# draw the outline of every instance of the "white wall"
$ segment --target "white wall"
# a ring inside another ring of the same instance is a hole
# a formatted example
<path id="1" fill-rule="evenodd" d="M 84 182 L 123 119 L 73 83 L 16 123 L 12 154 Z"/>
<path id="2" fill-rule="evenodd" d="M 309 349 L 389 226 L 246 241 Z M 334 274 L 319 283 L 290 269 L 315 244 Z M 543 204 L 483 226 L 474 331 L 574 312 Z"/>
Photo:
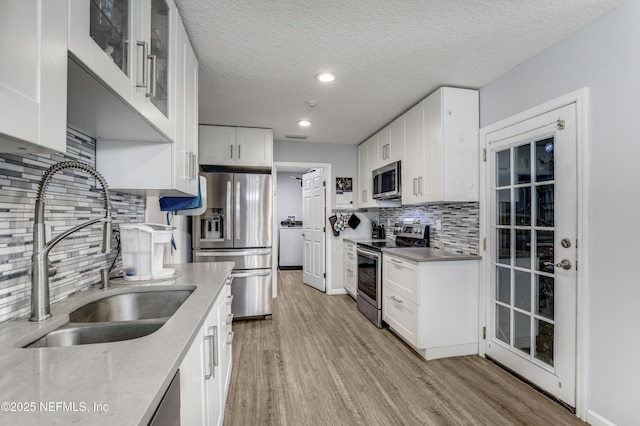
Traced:
<path id="1" fill-rule="evenodd" d="M 640 380 L 640 281 L 638 277 L 638 243 L 640 235 L 637 216 L 640 211 L 640 167 L 640 57 L 640 1 L 628 0 L 619 7 L 595 22 L 483 87 L 480 92 L 481 126 L 485 126 L 524 110 L 583 87 L 589 87 L 589 144 L 590 154 L 588 170 L 590 205 L 589 243 L 590 264 L 585 266 L 590 276 L 587 312 L 589 319 L 587 366 L 588 374 L 587 421 L 594 424 L 638 425 L 640 421 L 638 384 Z"/>
<path id="2" fill-rule="evenodd" d="M 296 220 L 302 220 L 302 187 L 299 180 L 290 178 L 292 176 L 301 178 L 302 174 L 300 173 L 284 172 L 277 172 L 277 190 L 278 202 L 276 216 L 276 220 L 279 222 L 286 220 L 289 215 L 295 215 Z"/>

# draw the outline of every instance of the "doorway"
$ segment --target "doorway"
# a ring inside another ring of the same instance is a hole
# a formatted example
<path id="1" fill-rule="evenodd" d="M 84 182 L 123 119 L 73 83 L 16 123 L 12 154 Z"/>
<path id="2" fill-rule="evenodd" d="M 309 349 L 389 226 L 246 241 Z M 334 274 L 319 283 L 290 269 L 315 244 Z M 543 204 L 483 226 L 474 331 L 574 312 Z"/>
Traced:
<path id="1" fill-rule="evenodd" d="M 584 340 L 577 330 L 583 330 L 583 274 L 578 267 L 585 252 L 578 249 L 578 241 L 582 241 L 581 180 L 584 113 L 582 100 L 586 93 L 578 92 L 572 96 L 544 105 L 481 130 L 481 142 L 484 146 L 485 158 L 481 174 L 483 207 L 481 217 L 481 236 L 485 247 L 482 306 L 485 326 L 484 354 L 518 374 L 571 407 L 582 405 L 582 347 Z"/>
<path id="2" fill-rule="evenodd" d="M 274 212 L 296 212 L 295 208 L 289 208 L 286 204 L 291 202 L 292 198 L 285 195 L 279 198 L 277 188 L 281 185 L 277 185 L 278 179 L 287 179 L 293 182 L 296 177 L 300 177 L 300 181 L 303 185 L 302 176 L 312 170 L 317 170 L 322 171 L 325 180 L 329 181 L 331 174 L 331 164 L 325 163 L 289 162 L 274 162 L 272 171 L 272 175 L 274 180 L 273 206 Z M 325 290 L 330 288 L 330 275 L 331 263 L 326 261 L 327 257 L 327 253 L 331 253 L 331 241 L 323 232 L 322 241 L 323 245 L 320 269 L 324 270 L 326 274 L 325 285 Z M 280 223 L 283 219 L 274 214 L 273 224 L 274 246 L 274 252 L 280 249 L 281 242 L 279 236 Z M 326 222 L 329 215 L 330 203 L 326 202 L 317 221 L 326 226 Z M 302 198 L 303 187 L 300 187 L 300 205 L 294 206 L 299 209 L 300 218 L 296 216 L 296 220 L 301 220 L 303 228 L 306 221 L 302 212 L 303 196 Z M 274 259 L 272 271 L 274 277 L 274 283 L 277 283 L 277 275 L 279 271 L 277 259 Z M 277 297 L 277 284 L 275 284 L 273 290 L 273 298 Z"/>

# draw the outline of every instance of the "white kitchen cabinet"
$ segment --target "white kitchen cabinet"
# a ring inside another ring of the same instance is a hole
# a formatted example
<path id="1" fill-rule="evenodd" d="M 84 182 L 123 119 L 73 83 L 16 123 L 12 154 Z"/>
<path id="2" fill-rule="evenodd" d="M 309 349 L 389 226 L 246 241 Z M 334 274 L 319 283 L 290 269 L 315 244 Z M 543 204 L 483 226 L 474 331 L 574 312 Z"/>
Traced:
<path id="1" fill-rule="evenodd" d="M 402 257 L 383 252 L 383 304 L 382 308 L 383 318 L 393 332 L 402 338 L 427 360 L 445 357 L 478 354 L 478 282 L 479 260 L 469 260 L 413 262 Z"/>
<path id="2" fill-rule="evenodd" d="M 349 241 L 344 241 L 344 286 L 347 292 L 355 299 L 357 296 L 357 259 L 356 244 Z"/>
<path id="3" fill-rule="evenodd" d="M 93 80 L 70 78 L 70 125 L 94 137 L 101 139 L 158 140 L 173 141 L 176 129 L 175 73 L 172 69 L 179 55 L 173 49 L 176 45 L 177 30 L 176 25 L 177 10 L 172 0 L 114 0 L 107 2 L 84 0 L 69 0 L 69 15 L 71 24 L 68 29 L 69 55 Z M 81 98 L 90 90 L 92 105 L 87 105 Z M 121 128 L 135 126 L 128 136 Z M 99 83 L 99 87 L 88 87 Z"/>
<path id="4" fill-rule="evenodd" d="M 0 68 L 0 152 L 39 153 L 65 152 L 66 148 L 67 53 L 67 40 L 68 12 L 66 0 L 2 0 L 0 4 L 0 54 L 3 64 Z"/>
<path id="5" fill-rule="evenodd" d="M 357 206 L 360 208 L 368 208 L 377 206 L 375 201 L 372 197 L 372 168 L 369 167 L 369 151 L 377 148 L 377 142 L 372 138 L 371 138 L 358 146 L 358 181 L 359 195 L 357 201 Z"/>
<path id="6" fill-rule="evenodd" d="M 231 322 L 233 317 L 230 312 L 232 299 L 230 292 L 231 279 L 229 278 L 218 296 L 180 366 L 181 394 L 181 405 L 180 414 L 181 424 L 190 425 L 222 425 L 231 369 L 231 350 L 233 335 L 231 328 Z"/>
<path id="7" fill-rule="evenodd" d="M 381 152 L 383 166 L 393 162 L 404 160 L 405 136 L 405 117 L 403 114 L 387 126 L 388 130 L 388 141 L 386 145 L 382 145 Z"/>
<path id="8" fill-rule="evenodd" d="M 125 140 L 99 140 L 96 145 L 96 162 L 97 168 L 107 181 L 111 190 L 142 195 L 173 196 L 198 196 L 198 152 L 197 129 L 198 63 L 179 16 L 173 15 L 176 34 L 173 50 L 177 54 L 171 72 L 176 80 L 176 119 L 175 143 L 155 143 Z"/>
<path id="9" fill-rule="evenodd" d="M 248 167 L 271 168 L 273 160 L 273 134 L 271 129 L 202 125 L 199 129 L 199 160 L 201 165 L 239 166 Z"/>
<path id="10" fill-rule="evenodd" d="M 404 114 L 405 120 L 405 153 L 401 171 L 402 181 L 402 204 L 416 204 L 422 202 L 418 186 L 420 184 L 424 185 L 424 153 L 425 149 L 424 144 L 424 100 L 412 108 Z"/>
<path id="11" fill-rule="evenodd" d="M 479 163 L 478 148 L 479 106 L 478 92 L 476 90 L 442 87 L 421 102 L 423 112 L 422 127 L 422 143 L 420 143 L 419 120 L 412 115 L 413 109 L 407 113 L 410 122 L 407 126 L 407 140 L 405 146 L 405 159 L 414 156 L 412 160 L 406 161 L 403 170 L 403 204 L 451 201 L 479 201 L 478 184 Z M 421 144 L 422 152 L 418 149 Z"/>
<path id="12" fill-rule="evenodd" d="M 180 416 L 181 424 L 188 425 L 205 425 L 205 364 L 209 361 L 205 357 L 205 329 L 203 325 L 199 330 L 181 363 L 180 368 Z"/>

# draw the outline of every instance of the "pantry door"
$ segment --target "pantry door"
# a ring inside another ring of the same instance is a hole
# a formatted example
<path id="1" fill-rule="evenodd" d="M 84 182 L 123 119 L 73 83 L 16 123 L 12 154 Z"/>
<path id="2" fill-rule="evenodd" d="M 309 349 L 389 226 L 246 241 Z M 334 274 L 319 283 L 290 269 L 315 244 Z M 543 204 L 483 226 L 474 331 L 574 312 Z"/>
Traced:
<path id="1" fill-rule="evenodd" d="M 485 354 L 571 406 L 576 407 L 577 243 L 577 141 L 576 104 L 571 104 L 487 134 L 485 140 L 486 152 L 485 185 L 488 205 L 486 227 L 487 245 L 487 285 L 486 318 L 487 329 Z"/>
<path id="2" fill-rule="evenodd" d="M 304 232 L 303 236 L 304 240 L 303 267 L 303 282 L 323 292 L 326 290 L 325 267 L 325 224 L 324 220 L 325 206 L 325 182 L 323 169 L 317 169 L 302 175 L 303 191 L 303 224 Z"/>

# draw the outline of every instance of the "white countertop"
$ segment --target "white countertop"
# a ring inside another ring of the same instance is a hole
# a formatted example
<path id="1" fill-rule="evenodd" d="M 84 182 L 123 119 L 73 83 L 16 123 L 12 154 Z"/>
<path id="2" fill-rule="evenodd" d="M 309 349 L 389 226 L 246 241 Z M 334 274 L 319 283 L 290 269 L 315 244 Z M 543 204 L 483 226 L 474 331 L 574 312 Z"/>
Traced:
<path id="1" fill-rule="evenodd" d="M 156 332 L 140 338 L 126 341 L 65 347 L 35 348 L 22 348 L 17 345 L 31 342 L 35 334 L 44 334 L 67 322 L 69 313 L 88 302 L 105 296 L 105 291 L 93 288 L 77 294 L 52 306 L 52 318 L 36 324 L 24 318 L 0 324 L 0 424 L 25 425 L 135 425 L 140 424 L 147 425 L 175 374 L 187 350 L 233 267 L 233 262 L 174 265 L 180 273 L 173 283 L 164 281 L 164 285 L 196 285 L 196 289 L 172 317 Z M 110 294 L 131 292 L 131 286 L 105 290 Z M 94 404 L 101 404 L 106 410 L 96 410 Z"/>
<path id="2" fill-rule="evenodd" d="M 439 249 L 427 247 L 400 247 L 396 248 L 383 248 L 382 251 L 384 255 L 385 253 L 402 257 L 417 262 L 442 261 L 478 260 L 480 260 L 481 256 L 465 254 Z"/>

